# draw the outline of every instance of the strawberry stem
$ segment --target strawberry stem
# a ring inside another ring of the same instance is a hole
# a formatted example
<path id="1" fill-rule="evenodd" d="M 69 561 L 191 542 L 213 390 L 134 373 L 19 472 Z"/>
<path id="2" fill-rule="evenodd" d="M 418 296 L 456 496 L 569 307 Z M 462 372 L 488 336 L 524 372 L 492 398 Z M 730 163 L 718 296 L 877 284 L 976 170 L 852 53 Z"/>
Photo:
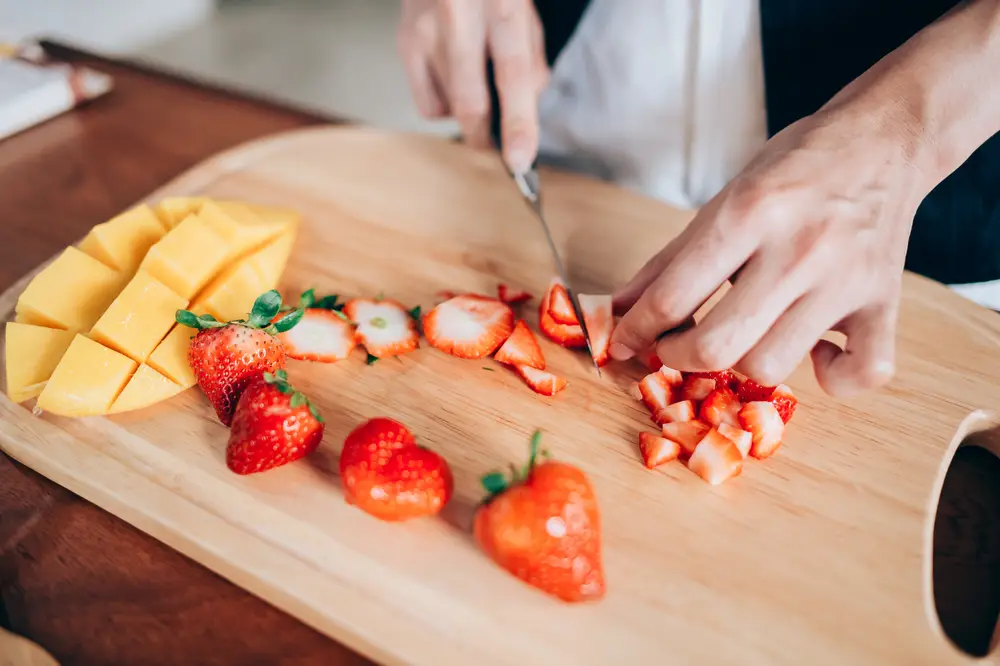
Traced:
<path id="1" fill-rule="evenodd" d="M 525 482 L 529 477 L 539 456 L 548 457 L 548 451 L 540 450 L 540 446 L 542 434 L 540 430 L 536 430 L 531 437 L 529 461 L 523 470 L 518 470 L 517 466 L 511 463 L 509 478 L 501 472 L 492 472 L 482 477 L 481 482 L 488 495 L 484 502 L 488 502 L 512 486 Z"/>
<path id="2" fill-rule="evenodd" d="M 301 319 L 304 313 L 302 308 L 292 310 L 272 324 L 272 321 L 281 310 L 281 297 L 278 291 L 273 289 L 260 295 L 255 301 L 247 319 L 219 322 L 210 314 L 197 315 L 190 311 L 181 309 L 176 311 L 175 319 L 179 324 L 196 329 L 200 331 L 232 325 L 241 325 L 249 328 L 260 329 L 272 335 L 284 332 L 295 326 Z"/>
<path id="3" fill-rule="evenodd" d="M 372 365 L 379 360 L 379 357 L 373 355 L 369 353 L 366 359 L 366 364 L 370 366 Z"/>

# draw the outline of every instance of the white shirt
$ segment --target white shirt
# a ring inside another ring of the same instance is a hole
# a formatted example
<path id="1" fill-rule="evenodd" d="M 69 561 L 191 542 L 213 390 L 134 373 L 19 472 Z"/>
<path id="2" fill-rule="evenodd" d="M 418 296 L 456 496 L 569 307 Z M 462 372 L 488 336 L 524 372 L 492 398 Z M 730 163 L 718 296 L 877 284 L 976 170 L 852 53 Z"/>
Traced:
<path id="1" fill-rule="evenodd" d="M 540 152 L 543 160 L 586 171 L 681 208 L 693 209 L 703 205 L 743 168 L 767 140 L 759 0 L 592 0 L 578 27 L 554 65 L 550 85 L 540 100 L 541 139 Z M 1000 310 L 1000 281 L 951 286 L 956 292 L 987 307 Z"/>

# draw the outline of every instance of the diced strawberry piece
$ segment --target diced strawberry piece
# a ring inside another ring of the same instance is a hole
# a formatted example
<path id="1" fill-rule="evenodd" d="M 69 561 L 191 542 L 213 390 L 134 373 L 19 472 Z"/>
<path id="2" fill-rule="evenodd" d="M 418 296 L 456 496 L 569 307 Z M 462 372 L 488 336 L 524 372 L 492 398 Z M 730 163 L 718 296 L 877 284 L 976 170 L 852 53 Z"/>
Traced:
<path id="1" fill-rule="evenodd" d="M 781 444 L 784 433 L 784 424 L 777 409 L 771 402 L 761 401 L 756 401 L 745 404 L 738 414 L 741 428 L 752 433 L 752 444 L 749 455 L 759 459 L 767 458 L 774 454 Z"/>
<path id="2" fill-rule="evenodd" d="M 514 365 L 515 369 L 528 385 L 537 393 L 548 396 L 553 396 L 567 386 L 567 380 L 562 377 L 546 371 L 523 365 Z"/>
<path id="3" fill-rule="evenodd" d="M 740 385 L 740 380 L 732 370 L 724 370 L 722 371 L 700 372 L 687 373 L 691 376 L 707 378 L 715 380 L 716 382 L 715 388 L 724 387 L 730 388 L 731 390 L 736 391 Z"/>
<path id="4" fill-rule="evenodd" d="M 681 452 L 681 445 L 674 441 L 642 430 L 639 435 L 639 446 L 646 468 L 651 469 L 678 458 Z"/>
<path id="5" fill-rule="evenodd" d="M 524 365 L 541 370 L 545 370 L 545 360 L 540 347 L 534 335 L 523 320 L 518 320 L 511 334 L 495 354 L 494 359 L 499 362 L 514 365 Z"/>
<path id="6" fill-rule="evenodd" d="M 563 347 L 571 349 L 586 347 L 586 337 L 583 332 L 582 327 L 577 324 L 572 325 L 560 324 L 549 314 L 548 310 L 550 299 L 550 295 L 555 287 L 562 284 L 558 278 L 554 278 L 549 289 L 543 297 L 539 307 L 539 329 L 549 339 Z"/>
<path id="7" fill-rule="evenodd" d="M 722 386 L 712 391 L 704 400 L 700 408 L 700 420 L 715 426 L 725 423 L 735 426 L 739 425 L 738 415 L 742 405 L 737 398 L 735 393 L 726 386 Z"/>
<path id="8" fill-rule="evenodd" d="M 737 390 L 737 394 L 741 402 L 745 403 L 761 401 L 770 401 L 772 395 L 776 387 L 763 386 L 751 379 L 747 379 L 741 382 Z"/>
<path id="9" fill-rule="evenodd" d="M 295 327 L 278 335 L 285 349 L 287 356 L 294 359 L 330 363 L 347 359 L 356 345 L 354 326 L 346 320 L 346 315 L 334 310 L 311 308 L 304 310 L 304 315 Z"/>
<path id="10" fill-rule="evenodd" d="M 743 457 L 735 444 L 713 427 L 697 445 L 688 462 L 688 467 L 705 481 L 712 485 L 718 485 L 740 474 L 743 466 Z"/>
<path id="11" fill-rule="evenodd" d="M 510 305 L 520 304 L 529 301 L 532 297 L 529 292 L 521 290 L 512 290 L 507 284 L 501 283 L 498 286 L 498 296 L 499 300 Z"/>
<path id="12" fill-rule="evenodd" d="M 418 349 L 419 336 L 414 319 L 403 305 L 393 300 L 354 299 L 345 303 L 344 312 L 356 325 L 356 339 L 363 345 L 371 356 L 383 358 L 407 353 Z"/>
<path id="13" fill-rule="evenodd" d="M 640 359 L 643 364 L 650 372 L 654 372 L 662 367 L 663 365 L 656 352 L 655 347 L 640 355 Z"/>
<path id="14" fill-rule="evenodd" d="M 788 423 L 794 414 L 798 402 L 791 390 L 787 385 L 781 384 L 775 388 L 771 396 L 770 401 L 777 409 L 784 423 Z"/>
<path id="15" fill-rule="evenodd" d="M 678 397 L 683 400 L 691 400 L 696 402 L 700 402 L 708 397 L 711 392 L 715 390 L 716 384 L 715 379 L 704 377 L 700 377 L 693 375 L 688 375 L 684 380 Z"/>
<path id="16" fill-rule="evenodd" d="M 744 458 L 748 455 L 752 444 L 752 437 L 751 433 L 738 427 L 726 423 L 716 426 L 719 433 L 731 440 L 737 447 Z"/>
<path id="17" fill-rule="evenodd" d="M 571 298 L 566 287 L 560 283 L 552 285 L 549 295 L 549 302 L 547 310 L 550 316 L 559 324 L 572 325 L 579 325 L 579 321 L 576 315 Z"/>
<path id="18" fill-rule="evenodd" d="M 663 368 L 660 370 L 649 374 L 639 382 L 639 389 L 643 403 L 645 404 L 651 415 L 656 415 L 674 402 L 676 386 L 673 382 L 674 378 L 668 373 L 663 372 Z"/>
<path id="19" fill-rule="evenodd" d="M 654 420 L 659 426 L 665 423 L 691 421 L 695 419 L 695 404 L 691 401 L 680 401 L 669 405 L 665 408 L 658 411 L 654 416 Z"/>
<path id="20" fill-rule="evenodd" d="M 663 436 L 676 442 L 682 447 L 682 456 L 691 455 L 700 441 L 712 427 L 696 420 L 682 422 L 672 422 L 663 424 L 662 429 Z"/>
<path id="21" fill-rule="evenodd" d="M 615 323 L 612 311 L 612 295 L 594 295 L 580 294 L 578 298 L 591 343 L 593 358 L 598 366 L 603 366 L 608 362 L 611 337 L 614 329 Z"/>
<path id="22" fill-rule="evenodd" d="M 514 326 L 514 316 L 510 306 L 496 299 L 472 294 L 464 294 L 440 303 L 424 315 L 423 322 L 424 335 L 431 345 L 444 352 L 460 358 L 481 358 L 492 354 L 512 333 Z"/>

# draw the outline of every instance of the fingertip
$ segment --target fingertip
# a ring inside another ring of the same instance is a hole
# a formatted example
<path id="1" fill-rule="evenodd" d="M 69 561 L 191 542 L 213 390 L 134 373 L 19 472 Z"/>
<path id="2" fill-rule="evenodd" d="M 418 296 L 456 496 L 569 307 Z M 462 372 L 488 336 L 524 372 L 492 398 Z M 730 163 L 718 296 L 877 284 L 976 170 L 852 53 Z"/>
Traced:
<path id="1" fill-rule="evenodd" d="M 837 381 L 834 366 L 839 356 L 845 352 L 833 342 L 821 339 L 814 346 L 809 354 L 813 364 L 815 376 L 821 388 L 829 395 L 839 395 L 842 390 Z"/>
<path id="2" fill-rule="evenodd" d="M 609 351 L 612 358 L 617 361 L 627 361 L 635 356 L 636 352 L 621 343 L 612 342 Z"/>

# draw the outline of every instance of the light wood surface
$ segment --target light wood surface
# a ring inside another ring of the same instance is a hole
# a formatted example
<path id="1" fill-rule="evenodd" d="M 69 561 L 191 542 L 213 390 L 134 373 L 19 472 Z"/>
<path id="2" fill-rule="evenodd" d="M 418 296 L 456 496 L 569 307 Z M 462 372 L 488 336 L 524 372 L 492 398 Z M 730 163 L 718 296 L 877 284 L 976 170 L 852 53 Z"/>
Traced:
<path id="1" fill-rule="evenodd" d="M 535 396 L 516 377 L 489 362 L 462 361 L 429 349 L 367 367 L 361 355 L 331 367 L 293 362 L 289 373 L 317 402 L 329 421 L 323 447 L 309 460 L 255 477 L 241 478 L 226 471 L 223 455 L 227 433 L 197 390 L 137 414 L 79 420 L 32 416 L 28 409 L 0 398 L 0 444 L 7 453 L 331 636 L 386 664 L 970 664 L 942 633 L 933 610 L 930 564 L 934 509 L 948 462 L 966 433 L 995 426 L 990 410 L 1000 402 L 1000 320 L 934 283 L 907 274 L 901 318 L 897 379 L 883 391 L 840 402 L 824 397 L 804 365 L 789 382 L 802 401 L 780 454 L 765 463 L 750 464 L 739 479 L 713 489 L 678 464 L 652 473 L 638 463 L 636 432 L 650 426 L 647 414 L 622 388 L 643 373 L 634 365 L 613 365 L 599 381 L 584 357 L 543 342 L 550 365 L 569 378 L 569 387 L 554 399 Z M 553 272 L 544 238 L 495 157 L 436 139 L 357 129 L 325 128 L 285 134 L 242 147 L 210 160 L 151 195 L 204 194 L 298 207 L 306 218 L 282 287 L 291 296 L 308 287 L 349 296 L 385 293 L 408 304 L 430 306 L 438 289 L 492 291 L 499 280 L 540 293 Z M 552 454 L 585 468 L 594 483 L 604 518 L 608 597 L 598 605 L 568 607 L 519 583 L 481 555 L 468 534 L 481 474 L 523 459 L 528 435 L 543 428 Z M 575 285 L 582 291 L 612 290 L 683 226 L 690 215 L 616 188 L 571 175 L 543 173 L 547 215 Z M 341 441 L 358 422 L 380 414 L 409 424 L 421 443 L 446 455 L 456 474 L 456 495 L 442 517 L 398 526 L 380 523 L 344 503 L 335 471 Z M 23 281 L 0 297 L 0 311 L 9 319 Z"/>
<path id="2" fill-rule="evenodd" d="M 42 648 L 21 636 L 15 635 L 0 628 L 0 666 L 58 666 L 58 662 Z"/>

